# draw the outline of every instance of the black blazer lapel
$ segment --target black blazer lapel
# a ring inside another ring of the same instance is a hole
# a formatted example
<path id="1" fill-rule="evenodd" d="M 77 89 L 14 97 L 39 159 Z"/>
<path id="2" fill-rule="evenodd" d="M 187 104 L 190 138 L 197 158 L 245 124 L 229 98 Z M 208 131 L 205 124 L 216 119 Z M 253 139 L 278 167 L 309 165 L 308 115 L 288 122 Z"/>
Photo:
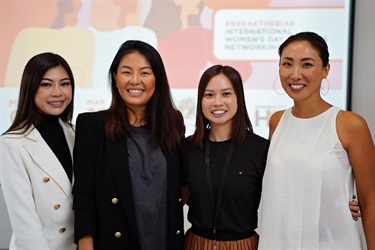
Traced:
<path id="1" fill-rule="evenodd" d="M 112 171 L 114 180 L 119 194 L 120 202 L 124 209 L 128 219 L 132 227 L 133 232 L 138 240 L 138 231 L 135 216 L 134 204 L 130 172 L 129 168 L 126 138 L 123 139 L 115 141 L 107 140 L 107 152 L 110 168 Z"/>

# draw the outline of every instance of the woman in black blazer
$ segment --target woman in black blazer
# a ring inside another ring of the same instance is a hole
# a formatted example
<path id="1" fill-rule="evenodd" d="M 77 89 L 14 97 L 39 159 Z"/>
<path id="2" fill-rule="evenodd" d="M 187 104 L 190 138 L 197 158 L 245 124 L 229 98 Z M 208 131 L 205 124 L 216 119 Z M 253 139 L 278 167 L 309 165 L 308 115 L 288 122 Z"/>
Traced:
<path id="1" fill-rule="evenodd" d="M 164 66 L 159 53 L 149 44 L 139 41 L 126 41 L 119 49 L 111 65 L 109 73 L 111 81 L 112 101 L 108 110 L 92 113 L 85 113 L 78 116 L 76 124 L 76 138 L 74 151 L 75 183 L 73 188 L 75 217 L 75 239 L 80 249 L 182 249 L 183 239 L 183 215 L 180 182 L 179 158 L 176 150 L 184 135 L 185 129 L 181 113 L 174 107 Z"/>

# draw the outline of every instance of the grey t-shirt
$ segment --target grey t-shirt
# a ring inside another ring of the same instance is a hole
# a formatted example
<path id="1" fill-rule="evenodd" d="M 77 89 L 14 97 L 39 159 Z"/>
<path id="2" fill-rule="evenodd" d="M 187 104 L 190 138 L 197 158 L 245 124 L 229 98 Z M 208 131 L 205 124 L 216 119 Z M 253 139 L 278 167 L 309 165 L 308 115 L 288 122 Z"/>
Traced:
<path id="1" fill-rule="evenodd" d="M 151 141 L 151 130 L 146 126 L 139 127 L 133 127 L 133 134 L 127 141 L 129 164 L 134 199 L 136 220 L 137 224 L 141 247 L 143 250 L 158 249 L 167 249 L 167 163 L 159 145 L 155 146 Z"/>

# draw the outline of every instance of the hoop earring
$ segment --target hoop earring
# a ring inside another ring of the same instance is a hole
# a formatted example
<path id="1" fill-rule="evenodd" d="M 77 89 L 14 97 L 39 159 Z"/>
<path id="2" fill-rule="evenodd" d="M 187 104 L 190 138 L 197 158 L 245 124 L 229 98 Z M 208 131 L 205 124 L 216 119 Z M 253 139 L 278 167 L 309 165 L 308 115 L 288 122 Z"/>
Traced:
<path id="1" fill-rule="evenodd" d="M 211 129 L 211 125 L 209 123 L 206 125 L 206 129 L 209 129 L 207 130 Z"/>
<path id="2" fill-rule="evenodd" d="M 275 87 L 275 84 L 277 80 L 278 82 L 279 78 L 276 78 L 273 83 L 273 89 L 275 93 L 279 95 L 283 95 L 287 93 L 286 92 L 282 93 L 283 92 L 278 92 Z"/>
<path id="3" fill-rule="evenodd" d="M 322 81 L 321 85 L 321 89 L 320 90 L 321 94 L 325 96 L 326 95 L 328 94 L 329 90 L 329 82 L 327 78 L 324 78 Z M 327 87 L 325 91 L 323 87 L 322 89 L 323 84 L 323 81 L 326 80 L 326 83 Z"/>

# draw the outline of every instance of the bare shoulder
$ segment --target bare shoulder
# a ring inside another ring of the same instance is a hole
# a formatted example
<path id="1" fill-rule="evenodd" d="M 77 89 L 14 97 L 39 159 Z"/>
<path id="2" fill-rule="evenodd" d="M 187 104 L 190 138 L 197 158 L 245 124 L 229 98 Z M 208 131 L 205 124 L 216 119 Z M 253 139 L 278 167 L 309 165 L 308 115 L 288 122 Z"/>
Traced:
<path id="1" fill-rule="evenodd" d="M 285 110 L 279 110 L 281 111 L 277 111 L 273 113 L 270 117 L 269 122 L 270 128 L 271 126 L 275 128 L 276 128 Z"/>
<path id="2" fill-rule="evenodd" d="M 270 140 L 281 118 L 284 113 L 285 110 L 275 111 L 270 117 L 269 122 L 269 138 Z"/>
<path id="3" fill-rule="evenodd" d="M 343 111 L 343 110 L 338 113 L 337 118 L 337 126 L 343 130 L 347 131 L 348 132 L 353 132 L 360 131 L 364 129 L 368 129 L 368 127 L 367 123 L 363 117 L 359 115 L 349 111 Z"/>
<path id="4" fill-rule="evenodd" d="M 371 135 L 366 121 L 363 117 L 359 115 L 349 111 L 340 111 L 337 116 L 336 125 L 338 135 L 340 140 L 344 146 L 348 146 L 349 143 L 359 140 L 367 139 L 371 139 Z"/>

